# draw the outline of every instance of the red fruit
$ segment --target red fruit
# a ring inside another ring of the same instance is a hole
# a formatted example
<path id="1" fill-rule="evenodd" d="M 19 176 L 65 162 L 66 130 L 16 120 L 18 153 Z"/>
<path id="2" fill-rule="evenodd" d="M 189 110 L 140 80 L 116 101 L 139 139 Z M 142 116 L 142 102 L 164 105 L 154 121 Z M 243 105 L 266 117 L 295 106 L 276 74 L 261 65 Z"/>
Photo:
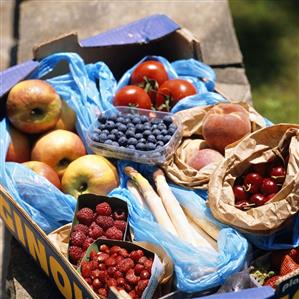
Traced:
<path id="1" fill-rule="evenodd" d="M 109 269 L 108 267 L 107 272 L 110 277 L 114 277 L 115 272 L 118 271 L 116 267 L 114 266 L 115 264 L 114 262 L 114 265 L 109 266 Z M 107 263 L 106 266 L 108 266 Z"/>
<path id="2" fill-rule="evenodd" d="M 76 226 L 75 224 L 73 231 L 81 231 L 86 235 L 88 235 L 88 226 L 81 224 L 77 224 Z"/>
<path id="3" fill-rule="evenodd" d="M 85 281 L 90 285 L 92 285 L 92 279 L 90 278 L 85 278 Z"/>
<path id="4" fill-rule="evenodd" d="M 141 295 L 147 286 L 149 281 L 148 279 L 144 280 L 140 280 L 137 285 L 135 289 L 138 295 Z"/>
<path id="5" fill-rule="evenodd" d="M 291 249 L 289 253 L 288 253 L 291 258 L 297 263 L 299 264 L 299 248 L 295 248 Z"/>
<path id="6" fill-rule="evenodd" d="M 263 177 L 265 177 L 266 176 L 268 163 L 261 163 L 257 164 L 252 164 L 250 168 L 250 172 L 253 172 L 258 174 Z"/>
<path id="7" fill-rule="evenodd" d="M 266 178 L 264 179 L 263 180 L 260 188 L 261 192 L 265 195 L 268 195 L 273 193 L 277 193 L 278 189 L 278 187 L 275 182 L 272 179 Z"/>
<path id="8" fill-rule="evenodd" d="M 298 269 L 299 269 L 299 265 L 288 255 L 286 255 L 283 259 L 280 268 L 280 275 L 282 276 L 292 272 Z"/>
<path id="9" fill-rule="evenodd" d="M 109 204 L 110 203 L 104 202 L 99 204 L 96 207 L 96 212 L 98 215 L 107 216 L 111 216 L 112 210 Z"/>
<path id="10" fill-rule="evenodd" d="M 273 167 L 270 171 L 270 175 L 272 179 L 277 183 L 275 184 L 283 184 L 286 176 L 286 171 L 284 167 L 279 166 L 277 167 Z"/>
<path id="11" fill-rule="evenodd" d="M 91 250 L 89 255 L 90 259 L 91 260 L 95 258 L 97 254 L 98 253 L 94 250 Z"/>
<path id="12" fill-rule="evenodd" d="M 115 220 L 114 222 L 114 226 L 123 232 L 125 232 L 126 227 L 127 223 L 126 221 L 120 220 Z"/>
<path id="13" fill-rule="evenodd" d="M 99 295 L 107 298 L 108 296 L 108 291 L 104 288 L 100 288 L 99 290 L 98 288 L 98 293 Z"/>
<path id="14" fill-rule="evenodd" d="M 90 263 L 93 271 L 94 270 L 99 268 L 99 264 L 97 260 L 91 260 Z"/>
<path id="15" fill-rule="evenodd" d="M 128 293 L 129 292 L 132 290 L 132 286 L 130 284 L 126 283 L 125 285 L 125 289 Z"/>
<path id="16" fill-rule="evenodd" d="M 119 277 L 118 279 L 117 277 L 117 286 L 123 288 L 125 287 L 125 283 L 126 283 L 125 279 L 123 277 Z"/>
<path id="17" fill-rule="evenodd" d="M 268 195 L 267 194 L 265 201 L 267 202 L 273 198 L 276 194 L 277 193 L 273 193 Z"/>
<path id="18" fill-rule="evenodd" d="M 104 232 L 102 228 L 99 226 L 95 224 L 94 226 L 93 224 L 93 226 L 89 228 L 89 236 L 95 240 L 102 236 Z"/>
<path id="19" fill-rule="evenodd" d="M 109 278 L 107 281 L 107 285 L 110 287 L 115 286 L 117 286 L 117 281 L 113 278 Z"/>
<path id="20" fill-rule="evenodd" d="M 123 236 L 123 232 L 115 227 L 114 226 L 109 228 L 108 228 L 105 234 L 108 239 L 121 240 L 122 240 Z"/>
<path id="21" fill-rule="evenodd" d="M 81 248 L 76 246 L 70 246 L 69 249 L 69 255 L 71 262 L 75 263 L 75 264 L 81 259 L 82 255 L 83 252 Z"/>
<path id="22" fill-rule="evenodd" d="M 102 228 L 105 230 L 106 230 L 114 225 L 114 221 L 113 221 L 112 217 L 108 216 L 98 216 L 96 219 L 96 223 Z"/>
<path id="23" fill-rule="evenodd" d="M 81 231 L 76 231 L 72 233 L 70 237 L 70 243 L 71 245 L 81 247 L 83 244 L 86 238 L 86 235 Z"/>
<path id="24" fill-rule="evenodd" d="M 125 248 L 121 248 L 121 250 L 117 253 L 121 256 L 125 258 L 128 257 L 129 257 L 129 253 L 128 252 Z"/>
<path id="25" fill-rule="evenodd" d="M 235 202 L 248 202 L 249 198 L 249 194 L 247 193 L 246 192 L 243 188 L 243 187 L 239 185 L 235 185 L 233 188 L 233 192 L 235 197 Z"/>
<path id="26" fill-rule="evenodd" d="M 83 243 L 82 246 L 82 248 L 85 252 L 88 248 L 94 241 L 91 237 L 90 237 L 87 237 Z"/>
<path id="27" fill-rule="evenodd" d="M 143 255 L 140 259 L 139 257 L 138 263 L 144 265 L 144 262 L 148 260 L 148 258 L 144 256 Z"/>
<path id="28" fill-rule="evenodd" d="M 131 258 L 136 262 L 142 257 L 144 256 L 144 252 L 143 251 L 139 249 L 140 250 L 135 250 L 130 253 L 130 258 Z"/>
<path id="29" fill-rule="evenodd" d="M 125 277 L 128 283 L 130 283 L 132 285 L 136 285 L 138 282 L 140 278 L 139 277 L 135 275 L 134 270 L 135 269 L 129 269 L 127 272 Z"/>
<path id="30" fill-rule="evenodd" d="M 276 288 L 276 284 L 277 280 L 281 277 L 277 275 L 276 275 L 274 276 L 273 276 L 266 280 L 266 283 L 265 281 L 264 286 L 269 286 L 273 288 Z"/>
<path id="31" fill-rule="evenodd" d="M 142 279 L 146 279 L 150 278 L 150 274 L 149 271 L 145 270 L 143 270 L 142 272 L 141 270 L 140 277 Z"/>
<path id="32" fill-rule="evenodd" d="M 85 278 L 89 277 L 91 274 L 92 267 L 90 263 L 88 262 L 82 262 L 81 269 L 81 275 Z"/>
<path id="33" fill-rule="evenodd" d="M 126 258 L 124 259 L 117 264 L 117 266 L 116 266 L 119 271 L 123 272 L 127 272 L 129 269 L 134 268 L 134 261 L 130 258 Z"/>
<path id="34" fill-rule="evenodd" d="M 110 250 L 108 246 L 106 244 L 102 244 L 100 247 L 100 251 L 105 253 L 110 254 Z"/>
<path id="35" fill-rule="evenodd" d="M 105 271 L 100 271 L 98 275 L 99 280 L 104 283 L 106 282 L 107 274 L 107 272 Z"/>
<path id="36" fill-rule="evenodd" d="M 117 210 L 113 212 L 113 216 L 114 220 L 126 220 L 126 215 L 125 211 L 121 210 Z"/>
<path id="37" fill-rule="evenodd" d="M 117 279 L 122 277 L 125 275 L 123 273 L 117 270 L 117 271 L 114 272 L 114 278 Z"/>
<path id="38" fill-rule="evenodd" d="M 99 269 L 95 269 L 91 271 L 91 278 L 93 279 L 98 278 L 100 274 L 100 270 Z"/>
<path id="39" fill-rule="evenodd" d="M 114 266 L 116 265 L 116 261 L 115 258 L 111 257 L 110 257 L 105 260 L 105 264 L 107 267 Z"/>
<path id="40" fill-rule="evenodd" d="M 91 209 L 87 208 L 83 208 L 79 210 L 76 215 L 79 222 L 79 223 L 84 224 L 88 226 L 92 223 L 93 219 L 93 211 Z"/>
<path id="41" fill-rule="evenodd" d="M 254 194 L 250 197 L 250 201 L 252 202 L 257 206 L 261 206 L 265 204 L 266 202 L 266 197 L 264 195 L 257 193 L 258 194 Z"/>
<path id="42" fill-rule="evenodd" d="M 137 263 L 134 269 L 134 271 L 136 275 L 140 275 L 141 271 L 145 270 L 144 269 L 144 265 L 138 264 Z"/>
<path id="43" fill-rule="evenodd" d="M 122 256 L 116 256 L 115 259 L 116 263 L 118 263 L 125 258 Z"/>
<path id="44" fill-rule="evenodd" d="M 106 262 L 104 261 L 110 257 L 108 254 L 102 252 L 98 252 L 97 254 L 97 258 L 100 263 L 102 262 Z"/>
<path id="45" fill-rule="evenodd" d="M 145 269 L 150 270 L 152 266 L 153 262 L 152 260 L 148 259 L 144 262 L 144 265 Z"/>
<path id="46" fill-rule="evenodd" d="M 129 292 L 129 294 L 132 299 L 139 298 L 136 293 L 135 290 L 133 290 Z"/>
<path id="47" fill-rule="evenodd" d="M 254 193 L 258 193 L 263 180 L 263 178 L 257 173 L 248 173 L 245 178 L 244 181 L 244 188 L 246 192 Z"/>
<path id="48" fill-rule="evenodd" d="M 96 277 L 93 281 L 92 285 L 94 289 L 98 289 L 102 287 L 103 285 L 103 283 L 97 278 Z"/>
<path id="49" fill-rule="evenodd" d="M 111 254 L 118 253 L 122 248 L 120 246 L 113 246 L 110 248 L 110 252 Z"/>
<path id="50" fill-rule="evenodd" d="M 106 270 L 106 265 L 104 263 L 100 263 L 99 265 L 98 263 L 98 269 L 102 271 Z"/>

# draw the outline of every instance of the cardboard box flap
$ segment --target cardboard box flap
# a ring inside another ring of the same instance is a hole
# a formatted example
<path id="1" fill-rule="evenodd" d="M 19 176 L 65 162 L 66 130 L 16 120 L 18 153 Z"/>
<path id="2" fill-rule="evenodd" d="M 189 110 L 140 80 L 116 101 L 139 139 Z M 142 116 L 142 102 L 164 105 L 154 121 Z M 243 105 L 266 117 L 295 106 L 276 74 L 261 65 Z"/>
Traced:
<path id="1" fill-rule="evenodd" d="M 124 26 L 119 27 L 98 35 L 80 41 L 81 47 L 92 47 L 114 45 L 118 45 L 138 43 L 145 43 L 149 41 L 157 39 L 174 31 L 175 31 L 181 27 L 165 15 L 156 14 L 128 24 Z"/>
<path id="2" fill-rule="evenodd" d="M 17 83 L 22 80 L 26 77 L 37 67 L 39 63 L 35 61 L 30 60 L 23 63 L 9 68 L 1 72 L 0 73 L 0 97 L 1 97 L 6 93 Z"/>

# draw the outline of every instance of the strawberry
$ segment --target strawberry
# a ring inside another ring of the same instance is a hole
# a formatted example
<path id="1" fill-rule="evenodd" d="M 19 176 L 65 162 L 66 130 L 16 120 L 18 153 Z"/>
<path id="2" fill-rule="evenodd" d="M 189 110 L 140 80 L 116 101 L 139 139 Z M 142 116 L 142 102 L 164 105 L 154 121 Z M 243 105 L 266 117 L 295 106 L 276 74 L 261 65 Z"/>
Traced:
<path id="1" fill-rule="evenodd" d="M 105 202 L 98 204 L 96 207 L 96 212 L 98 215 L 105 216 L 110 216 L 112 214 L 112 210 L 110 206 L 107 202 Z"/>
<path id="2" fill-rule="evenodd" d="M 294 261 L 289 255 L 286 255 L 283 260 L 280 267 L 280 275 L 282 276 L 294 271 L 295 269 L 296 271 L 299 267 L 299 265 L 296 263 Z"/>
<path id="3" fill-rule="evenodd" d="M 289 253 L 288 253 L 291 258 L 298 264 L 299 264 L 299 248 L 295 248 L 291 249 Z"/>
<path id="4" fill-rule="evenodd" d="M 92 222 L 94 217 L 93 212 L 90 208 L 83 208 L 79 210 L 76 215 L 78 220 L 81 224 L 88 225 L 90 225 Z"/>
<path id="5" fill-rule="evenodd" d="M 269 286 L 273 288 L 276 288 L 276 284 L 277 280 L 282 276 L 276 275 L 274 276 L 273 276 L 266 280 L 266 283 L 265 281 L 264 286 Z"/>
<path id="6" fill-rule="evenodd" d="M 81 273 L 84 278 L 88 278 L 90 276 L 92 268 L 90 263 L 85 261 L 84 261 L 81 266 Z"/>

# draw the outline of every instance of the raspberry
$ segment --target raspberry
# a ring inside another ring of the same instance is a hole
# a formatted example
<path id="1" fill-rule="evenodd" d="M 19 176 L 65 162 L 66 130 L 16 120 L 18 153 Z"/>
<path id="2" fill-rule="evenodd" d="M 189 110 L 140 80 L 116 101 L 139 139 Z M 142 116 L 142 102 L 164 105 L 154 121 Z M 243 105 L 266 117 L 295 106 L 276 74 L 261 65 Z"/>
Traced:
<path id="1" fill-rule="evenodd" d="M 71 261 L 76 264 L 80 259 L 81 259 L 82 255 L 83 252 L 81 248 L 76 246 L 70 246 L 69 249 L 69 256 Z"/>
<path id="2" fill-rule="evenodd" d="M 105 230 L 106 230 L 114 225 L 114 221 L 113 221 L 112 217 L 108 216 L 98 216 L 96 219 L 96 223 L 102 228 Z"/>
<path id="3" fill-rule="evenodd" d="M 73 231 L 81 231 L 86 235 L 88 235 L 88 226 L 82 224 L 78 224 L 74 226 Z"/>
<path id="4" fill-rule="evenodd" d="M 104 232 L 102 228 L 96 224 L 94 225 L 93 226 L 89 228 L 89 233 L 88 231 L 89 236 L 95 240 L 99 238 L 99 237 L 103 235 Z"/>
<path id="5" fill-rule="evenodd" d="M 94 241 L 91 237 L 87 237 L 83 243 L 82 245 L 82 249 L 86 251 L 88 248 Z"/>
<path id="6" fill-rule="evenodd" d="M 122 240 L 123 234 L 123 232 L 118 229 L 117 228 L 113 226 L 113 227 L 108 228 L 105 234 L 108 239 L 121 240 Z"/>
<path id="7" fill-rule="evenodd" d="M 114 222 L 114 226 L 123 232 L 125 232 L 126 227 L 127 223 L 126 221 L 120 220 L 115 220 Z"/>
<path id="8" fill-rule="evenodd" d="M 86 239 L 86 235 L 81 231 L 76 231 L 72 233 L 70 237 L 70 244 L 76 246 L 81 247 L 85 240 Z"/>
<path id="9" fill-rule="evenodd" d="M 118 210 L 113 212 L 113 216 L 114 220 L 126 220 L 126 213 L 122 210 Z"/>
<path id="10" fill-rule="evenodd" d="M 84 224 L 89 226 L 92 223 L 93 219 L 93 211 L 89 208 L 83 208 L 79 210 L 76 215 L 78 220 L 81 224 Z"/>
<path id="11" fill-rule="evenodd" d="M 126 272 L 130 269 L 134 267 L 134 261 L 130 258 L 126 258 L 124 259 L 117 264 L 117 266 L 116 266 L 118 270 L 122 272 Z"/>
<path id="12" fill-rule="evenodd" d="M 107 202 L 105 202 L 98 204 L 96 207 L 96 212 L 98 215 L 107 216 L 111 216 L 112 210 L 110 206 Z"/>
<path id="13" fill-rule="evenodd" d="M 128 282 L 129 283 L 133 285 L 136 285 L 138 282 L 140 278 L 137 276 L 135 274 L 133 269 L 129 269 L 128 272 L 127 272 L 125 277 Z"/>

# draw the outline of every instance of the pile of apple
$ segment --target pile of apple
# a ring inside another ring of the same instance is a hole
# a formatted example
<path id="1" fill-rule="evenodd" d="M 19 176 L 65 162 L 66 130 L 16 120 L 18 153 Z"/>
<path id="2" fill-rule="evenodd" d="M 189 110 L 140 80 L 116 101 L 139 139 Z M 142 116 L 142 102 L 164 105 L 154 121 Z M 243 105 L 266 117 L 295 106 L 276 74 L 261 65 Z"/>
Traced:
<path id="1" fill-rule="evenodd" d="M 169 79 L 167 72 L 163 64 L 158 61 L 152 60 L 148 60 L 139 64 L 133 71 L 130 80 L 130 84 L 120 89 L 115 95 L 113 102 L 114 106 L 133 106 L 142 109 L 154 109 L 162 111 L 169 111 L 177 102 L 186 97 L 196 94 L 196 89 L 193 84 L 186 80 L 178 79 Z"/>
<path id="2" fill-rule="evenodd" d="M 101 195 L 105 195 L 118 185 L 118 175 L 114 166 L 106 159 L 102 157 L 94 155 L 86 155 L 86 151 L 83 143 L 79 136 L 75 133 L 76 116 L 73 110 L 62 100 L 51 85 L 45 81 L 41 80 L 25 80 L 15 85 L 11 90 L 8 95 L 6 106 L 7 110 L 7 116 L 11 124 L 10 133 L 11 140 L 6 157 L 6 161 L 22 163 L 38 174 L 46 178 L 59 189 L 76 197 L 83 193 L 92 193 Z"/>
<path id="3" fill-rule="evenodd" d="M 245 210 L 255 207 L 262 206 L 275 196 L 277 192 L 279 192 L 284 182 L 286 175 L 286 170 L 285 165 L 287 165 L 288 159 L 288 155 L 286 158 L 278 157 L 277 157 L 266 163 L 252 164 L 246 172 L 241 176 L 237 178 L 233 187 L 233 190 L 235 198 L 235 206 L 240 209 Z"/>
<path id="4" fill-rule="evenodd" d="M 190 153 L 188 153 L 186 163 L 191 167 L 197 170 L 199 170 L 211 163 L 220 162 L 224 159 L 224 152 L 226 146 L 239 140 L 247 134 L 251 132 L 251 123 L 249 117 L 249 113 L 240 104 L 222 103 L 212 107 L 204 117 L 202 127 L 202 136 L 206 142 L 208 147 L 203 149 L 197 148 L 190 148 Z"/>

